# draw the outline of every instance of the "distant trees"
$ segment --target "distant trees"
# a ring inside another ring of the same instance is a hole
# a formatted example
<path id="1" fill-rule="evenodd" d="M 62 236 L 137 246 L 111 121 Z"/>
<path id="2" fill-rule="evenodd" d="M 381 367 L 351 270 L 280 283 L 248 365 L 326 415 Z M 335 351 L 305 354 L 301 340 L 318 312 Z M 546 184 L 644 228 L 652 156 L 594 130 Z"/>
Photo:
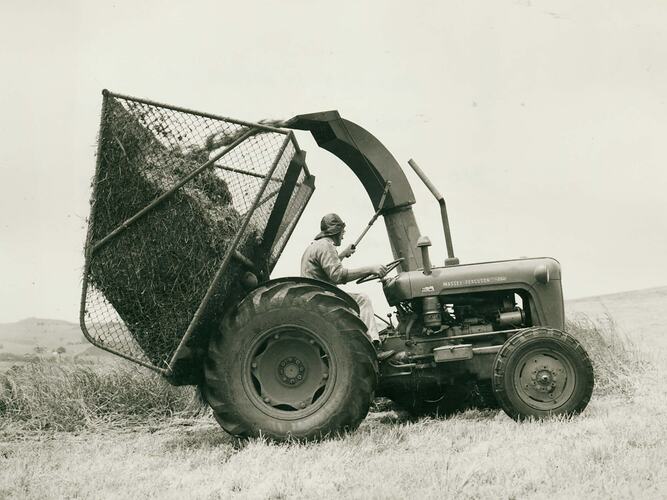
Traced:
<path id="1" fill-rule="evenodd" d="M 48 349 L 45 347 L 37 345 L 32 350 L 34 354 L 26 353 L 26 357 L 31 357 L 36 361 L 43 358 L 42 356 L 48 352 L 53 356 L 59 359 L 67 352 L 66 347 L 60 346 L 52 350 Z"/>

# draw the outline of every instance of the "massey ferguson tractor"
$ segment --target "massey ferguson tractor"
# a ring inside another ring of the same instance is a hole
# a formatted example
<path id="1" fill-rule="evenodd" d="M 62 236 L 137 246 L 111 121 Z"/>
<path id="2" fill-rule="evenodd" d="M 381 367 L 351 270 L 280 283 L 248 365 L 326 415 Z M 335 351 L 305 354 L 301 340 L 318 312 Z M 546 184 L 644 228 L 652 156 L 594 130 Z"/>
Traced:
<path id="1" fill-rule="evenodd" d="M 80 318 L 83 332 L 94 345 L 157 371 L 174 385 L 197 384 L 223 430 L 240 437 L 264 435 L 276 439 L 314 439 L 356 428 L 365 417 L 375 396 L 387 396 L 414 415 L 445 415 L 462 407 L 470 387 L 476 386 L 485 402 L 498 405 L 515 420 L 581 413 L 591 398 L 594 380 L 591 362 L 578 340 L 566 333 L 560 264 L 547 257 L 463 264 L 454 255 L 445 201 L 415 161 L 408 162 L 439 202 L 448 257 L 442 266 L 431 262 L 429 237 L 421 234 L 413 213 L 414 195 L 402 168 L 388 150 L 369 132 L 332 111 L 297 116 L 283 123 L 249 123 L 104 91 L 101 126 L 88 232 Z M 331 152 L 353 171 L 370 198 L 377 218 L 382 215 L 394 258 L 384 276 L 371 275 L 358 281 L 377 280 L 395 313 L 382 332 L 382 361 L 366 335 L 356 302 L 342 290 L 328 283 L 296 276 L 272 278 L 271 273 L 314 190 L 314 180 L 292 130 L 310 131 L 319 146 Z"/>

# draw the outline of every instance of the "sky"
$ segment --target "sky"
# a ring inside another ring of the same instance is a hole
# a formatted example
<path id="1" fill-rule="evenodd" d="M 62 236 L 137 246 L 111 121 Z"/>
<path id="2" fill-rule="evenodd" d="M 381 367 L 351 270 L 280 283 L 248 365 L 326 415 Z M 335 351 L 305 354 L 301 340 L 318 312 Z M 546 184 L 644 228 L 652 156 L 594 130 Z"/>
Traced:
<path id="1" fill-rule="evenodd" d="M 64 1 L 0 1 L 0 262 L 0 323 L 32 316 L 73 320 L 78 317 L 85 232 L 103 88 L 249 121 L 334 109 L 377 136 L 405 168 L 418 202 L 414 208 L 421 232 L 432 238 L 431 261 L 442 264 L 446 253 L 437 204 L 406 163 L 414 157 L 447 199 L 455 252 L 463 263 L 533 256 L 553 256 L 562 263 L 565 299 L 667 285 L 667 173 L 667 29 L 667 3 L 660 1 L 397 1 L 266 1 L 260 2 Z M 318 231 L 321 215 L 337 211 L 346 222 L 349 241 L 355 239 L 372 215 L 373 207 L 355 176 L 334 155 L 319 149 L 307 132 L 296 135 L 316 180 L 316 191 L 273 276 L 298 275 L 301 252 Z M 380 219 L 347 264 L 351 267 L 390 261 L 392 257 L 384 226 Z M 373 283 L 347 289 L 368 292 L 379 313 L 387 309 L 379 284 Z"/>

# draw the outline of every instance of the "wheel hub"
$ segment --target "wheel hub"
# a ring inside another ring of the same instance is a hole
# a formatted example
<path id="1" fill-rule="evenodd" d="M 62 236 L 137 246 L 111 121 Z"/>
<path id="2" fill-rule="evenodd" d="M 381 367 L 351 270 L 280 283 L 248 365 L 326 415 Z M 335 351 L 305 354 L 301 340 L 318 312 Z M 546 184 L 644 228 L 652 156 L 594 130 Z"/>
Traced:
<path id="1" fill-rule="evenodd" d="M 281 381 L 284 384 L 288 386 L 297 386 L 304 382 L 306 378 L 306 368 L 303 362 L 299 358 L 293 357 L 288 357 L 280 362 L 278 369 L 279 377 Z"/>
<path id="2" fill-rule="evenodd" d="M 550 392 L 554 390 L 556 386 L 556 377 L 554 373 L 547 369 L 544 368 L 538 371 L 534 369 L 532 379 L 533 383 L 533 387 L 538 391 L 543 392 Z"/>
<path id="3" fill-rule="evenodd" d="M 273 330 L 264 334 L 255 342 L 245 376 L 247 376 L 246 390 L 256 406 L 268 414 L 283 418 L 296 418 L 316 410 L 324 401 L 329 393 L 328 387 L 333 385 L 330 376 L 332 372 L 328 350 L 324 344 L 313 332 L 301 327 L 284 327 L 279 330 Z"/>
<path id="4" fill-rule="evenodd" d="M 571 395 L 574 389 L 573 382 L 573 368 L 569 360 L 549 350 L 543 350 L 526 353 L 517 365 L 515 376 L 515 382 L 518 396 L 526 403 L 538 409 L 545 410 L 553 410 L 565 402 Z"/>

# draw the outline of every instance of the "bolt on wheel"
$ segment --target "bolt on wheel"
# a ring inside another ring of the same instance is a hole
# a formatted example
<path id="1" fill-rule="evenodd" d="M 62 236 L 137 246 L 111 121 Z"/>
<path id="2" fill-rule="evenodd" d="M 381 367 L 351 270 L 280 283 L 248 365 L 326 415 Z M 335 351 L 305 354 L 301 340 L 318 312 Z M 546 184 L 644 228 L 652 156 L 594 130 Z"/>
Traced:
<path id="1" fill-rule="evenodd" d="M 517 363 L 514 373 L 514 382 L 517 389 L 517 395 L 525 404 L 540 410 L 553 410 L 570 398 L 574 390 L 574 369 L 570 360 L 561 354 L 551 349 L 542 349 L 526 353 Z"/>
<path id="2" fill-rule="evenodd" d="M 285 419 L 301 418 L 319 408 L 329 397 L 334 381 L 332 377 L 335 367 L 332 363 L 330 350 L 325 341 L 314 332 L 302 326 L 285 326 L 267 332 L 254 341 L 248 365 L 244 370 L 244 386 L 251 400 L 260 410 L 273 417 Z"/>

